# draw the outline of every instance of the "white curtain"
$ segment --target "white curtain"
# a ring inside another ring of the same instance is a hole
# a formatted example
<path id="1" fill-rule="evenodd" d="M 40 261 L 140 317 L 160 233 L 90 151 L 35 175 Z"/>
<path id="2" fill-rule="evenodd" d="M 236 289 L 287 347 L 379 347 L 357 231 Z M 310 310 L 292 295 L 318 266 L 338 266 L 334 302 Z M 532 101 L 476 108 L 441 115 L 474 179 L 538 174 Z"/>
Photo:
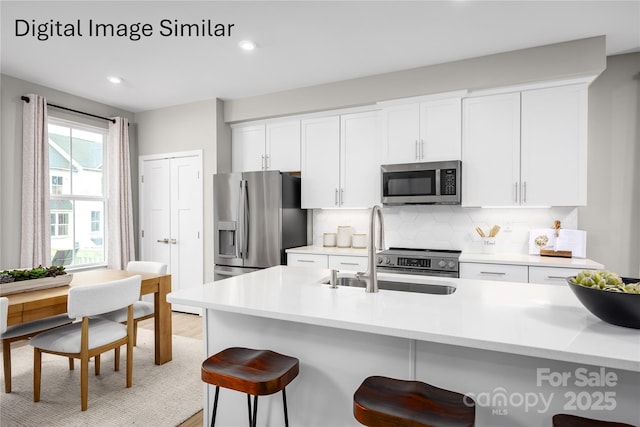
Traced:
<path id="1" fill-rule="evenodd" d="M 22 216 L 20 268 L 28 268 L 51 265 L 50 237 L 50 217 L 49 200 L 50 196 L 49 179 L 49 155 L 47 105 L 45 98 L 34 94 L 28 94 L 29 102 L 23 102 L 23 143 L 22 166 Z"/>
<path id="2" fill-rule="evenodd" d="M 108 183 L 108 253 L 107 257 L 109 268 L 124 269 L 129 261 L 134 260 L 135 255 L 134 246 L 131 181 L 128 128 L 128 119 L 117 117 L 114 123 L 109 123 L 108 144 L 108 171 L 107 175 Z"/>

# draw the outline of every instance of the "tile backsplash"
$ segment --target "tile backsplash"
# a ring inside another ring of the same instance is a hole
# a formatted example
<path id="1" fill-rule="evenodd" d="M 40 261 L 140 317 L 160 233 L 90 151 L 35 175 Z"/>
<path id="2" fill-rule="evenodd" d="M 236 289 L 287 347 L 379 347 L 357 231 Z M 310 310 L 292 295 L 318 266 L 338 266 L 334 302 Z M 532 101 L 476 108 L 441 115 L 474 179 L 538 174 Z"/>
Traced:
<path id="1" fill-rule="evenodd" d="M 481 227 L 486 233 L 492 225 L 496 224 L 502 227 L 496 239 L 496 252 L 528 253 L 529 230 L 535 228 L 551 228 L 555 220 L 560 220 L 564 229 L 576 229 L 578 222 L 577 213 L 578 209 L 573 207 L 563 207 L 528 209 L 463 208 L 459 206 L 437 205 L 383 207 L 385 230 L 385 246 L 440 249 L 457 249 L 469 252 L 482 252 L 481 239 L 474 228 Z M 321 246 L 324 232 L 336 232 L 338 226 L 352 226 L 354 233 L 368 233 L 369 223 L 369 210 L 327 210 L 315 209 L 313 213 L 313 244 Z"/>

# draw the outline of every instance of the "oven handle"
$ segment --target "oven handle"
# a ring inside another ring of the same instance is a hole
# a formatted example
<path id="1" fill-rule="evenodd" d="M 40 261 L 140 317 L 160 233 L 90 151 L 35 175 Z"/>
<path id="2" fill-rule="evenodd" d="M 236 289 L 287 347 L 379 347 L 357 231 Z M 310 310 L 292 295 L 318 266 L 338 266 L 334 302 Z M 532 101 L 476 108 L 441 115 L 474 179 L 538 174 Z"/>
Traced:
<path id="1" fill-rule="evenodd" d="M 400 274 L 406 274 L 423 276 L 440 277 L 455 278 L 459 278 L 459 271 L 445 271 L 429 270 L 411 269 L 407 269 L 392 267 L 377 267 L 377 271 L 380 272 Z"/>

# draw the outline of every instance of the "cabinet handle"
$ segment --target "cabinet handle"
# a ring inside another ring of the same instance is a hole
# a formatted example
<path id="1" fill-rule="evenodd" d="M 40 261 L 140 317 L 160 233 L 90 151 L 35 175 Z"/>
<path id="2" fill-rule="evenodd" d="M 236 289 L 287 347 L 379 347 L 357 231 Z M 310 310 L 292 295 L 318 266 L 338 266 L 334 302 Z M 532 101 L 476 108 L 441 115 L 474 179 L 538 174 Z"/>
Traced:
<path id="1" fill-rule="evenodd" d="M 424 158 L 424 141 L 422 140 L 420 140 L 420 160 L 423 160 Z"/>
<path id="2" fill-rule="evenodd" d="M 418 142 L 418 140 L 415 140 L 415 159 L 418 160 L 419 160 Z"/>
<path id="3" fill-rule="evenodd" d="M 262 155 L 261 158 L 261 169 L 264 170 L 265 170 L 265 155 Z"/>
<path id="4" fill-rule="evenodd" d="M 526 180 L 523 184 L 523 203 L 527 203 L 527 185 Z"/>
<path id="5" fill-rule="evenodd" d="M 171 239 L 170 238 L 169 243 L 173 244 L 177 244 L 177 240 L 175 239 Z"/>
<path id="6" fill-rule="evenodd" d="M 480 274 L 490 275 L 494 275 L 503 276 L 507 274 L 504 272 L 493 272 L 481 271 Z"/>
<path id="7" fill-rule="evenodd" d="M 270 170 L 270 155 L 266 155 L 265 158 L 265 170 Z"/>
<path id="8" fill-rule="evenodd" d="M 344 191 L 341 187 L 340 191 L 339 202 L 340 206 L 341 205 L 344 203 L 343 200 Z"/>
<path id="9" fill-rule="evenodd" d="M 313 263 L 316 261 L 304 259 L 299 259 L 298 262 L 309 263 Z"/>
<path id="10" fill-rule="evenodd" d="M 357 266 L 360 264 L 353 262 L 341 262 L 338 264 L 342 265 Z"/>
<path id="11" fill-rule="evenodd" d="M 338 190 L 336 187 L 334 197 L 334 203 L 337 207 L 338 205 Z"/>
<path id="12" fill-rule="evenodd" d="M 547 276 L 547 279 L 550 280 L 565 280 L 566 278 L 567 277 L 559 276 Z"/>
<path id="13" fill-rule="evenodd" d="M 517 205 L 518 201 L 518 182 L 515 182 L 514 185 L 514 201 Z"/>
<path id="14" fill-rule="evenodd" d="M 167 244 L 169 243 L 169 239 L 167 238 L 161 240 L 157 240 L 158 243 L 163 243 Z"/>

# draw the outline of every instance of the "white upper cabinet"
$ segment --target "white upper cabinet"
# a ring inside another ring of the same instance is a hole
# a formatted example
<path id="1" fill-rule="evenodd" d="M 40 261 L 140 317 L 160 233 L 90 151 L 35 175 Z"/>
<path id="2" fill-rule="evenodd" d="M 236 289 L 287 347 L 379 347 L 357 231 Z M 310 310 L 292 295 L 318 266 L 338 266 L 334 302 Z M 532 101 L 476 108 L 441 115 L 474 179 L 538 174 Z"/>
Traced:
<path id="1" fill-rule="evenodd" d="M 576 206 L 586 205 L 587 161 L 587 85 L 572 85 L 563 87 L 528 91 L 522 93 L 521 164 L 521 178 L 523 187 L 522 203 L 527 205 Z"/>
<path id="2" fill-rule="evenodd" d="M 383 111 L 386 157 L 384 161 L 390 164 L 450 160 L 461 160 L 461 97 L 452 98 L 396 105 L 385 107 Z"/>
<path id="3" fill-rule="evenodd" d="M 366 112 L 342 115 L 341 120 L 340 181 L 341 185 L 339 198 L 340 206 L 347 208 L 366 208 L 380 203 L 380 177 L 378 112 Z"/>
<path id="4" fill-rule="evenodd" d="M 463 181 L 462 206 L 579 206 L 586 205 L 587 85 L 581 84 L 464 99 L 463 105 L 463 143 L 462 147 Z"/>
<path id="5" fill-rule="evenodd" d="M 302 190 L 302 207 L 307 209 L 316 208 L 367 208 L 380 201 L 379 194 L 380 179 L 379 174 L 380 163 L 378 159 L 379 147 L 378 112 L 364 112 L 312 119 L 302 121 L 302 162 L 301 166 Z"/>
<path id="6" fill-rule="evenodd" d="M 519 175 L 520 149 L 520 93 L 505 94 L 470 98 L 463 100 L 464 120 L 462 163 L 462 206 L 508 206 L 517 204 Z"/>
<path id="7" fill-rule="evenodd" d="M 301 182 L 301 202 L 302 208 L 338 207 L 340 183 L 339 177 L 340 169 L 340 116 L 332 116 L 301 121 L 302 145 Z"/>
<path id="8" fill-rule="evenodd" d="M 232 172 L 254 171 L 263 170 L 264 161 L 265 139 L 265 124 L 257 124 L 252 125 L 232 126 Z"/>
<path id="9" fill-rule="evenodd" d="M 267 170 L 278 170 L 286 172 L 300 171 L 300 120 L 292 120 L 288 121 L 277 121 L 258 124 L 233 125 L 232 130 L 232 171 L 237 172 Z"/>

